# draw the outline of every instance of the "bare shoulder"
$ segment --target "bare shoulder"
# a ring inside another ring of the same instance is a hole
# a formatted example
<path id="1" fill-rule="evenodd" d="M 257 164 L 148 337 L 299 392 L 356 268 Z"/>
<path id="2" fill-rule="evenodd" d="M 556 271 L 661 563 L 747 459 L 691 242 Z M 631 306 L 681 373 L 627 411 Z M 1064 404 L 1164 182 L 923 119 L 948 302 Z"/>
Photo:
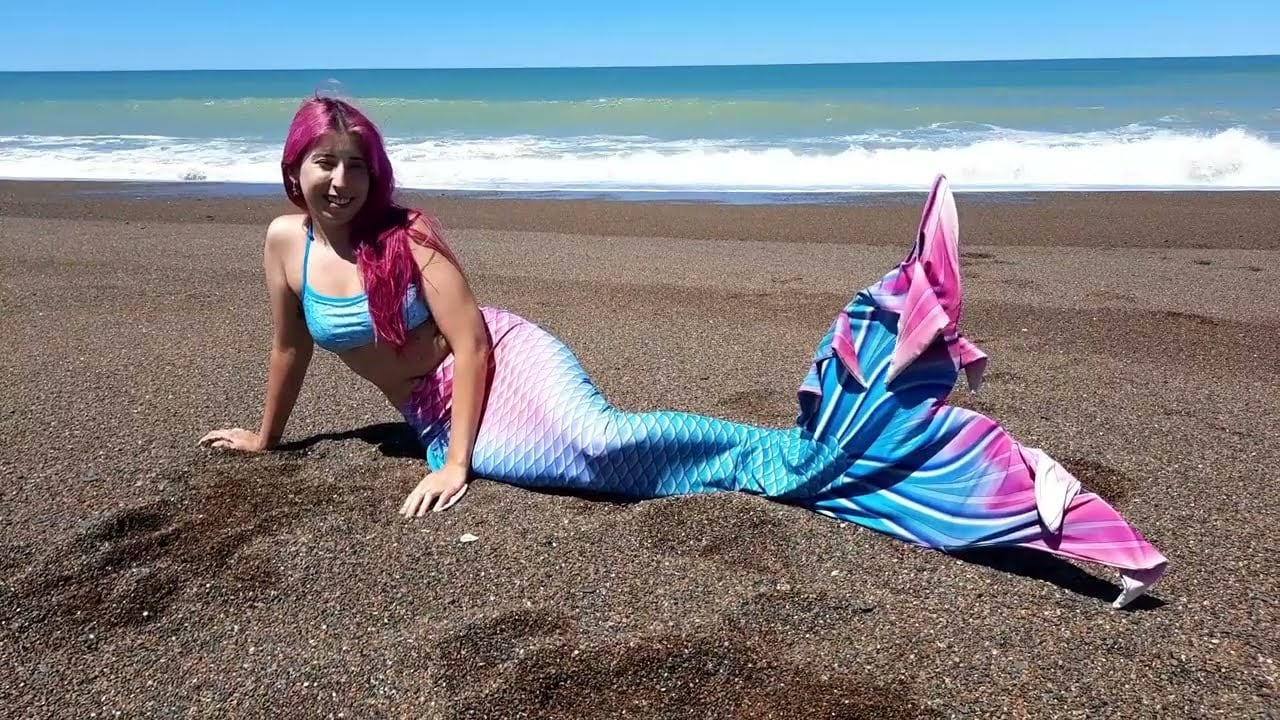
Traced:
<path id="1" fill-rule="evenodd" d="M 420 237 L 435 238 L 443 242 L 441 235 L 441 229 L 438 222 L 428 215 L 419 213 L 410 226 L 411 232 Z M 440 262 L 447 262 L 446 258 L 442 257 L 436 249 L 418 242 L 409 242 L 410 248 L 415 260 L 419 267 L 424 269 L 428 266 Z"/>
<path id="2" fill-rule="evenodd" d="M 265 252 L 269 255 L 280 257 L 287 257 L 289 249 L 297 246 L 300 238 L 305 232 L 306 215 L 302 213 L 292 213 L 279 216 L 272 220 L 268 227 L 265 240 Z"/>

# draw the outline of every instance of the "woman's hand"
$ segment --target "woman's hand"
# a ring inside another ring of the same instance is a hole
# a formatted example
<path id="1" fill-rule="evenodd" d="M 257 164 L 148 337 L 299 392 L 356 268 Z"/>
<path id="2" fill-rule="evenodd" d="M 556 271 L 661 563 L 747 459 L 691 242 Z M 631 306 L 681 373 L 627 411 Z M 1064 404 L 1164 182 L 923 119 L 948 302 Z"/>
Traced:
<path id="1" fill-rule="evenodd" d="M 457 502 L 465 495 L 467 488 L 467 469 L 456 465 L 447 465 L 440 470 L 429 473 L 415 488 L 409 495 L 400 509 L 400 514 L 407 518 L 424 516 L 428 511 L 437 512 L 446 510 Z"/>
<path id="2" fill-rule="evenodd" d="M 254 453 L 264 451 L 266 447 L 260 436 L 256 433 L 238 428 L 211 431 L 197 442 L 200 446 Z"/>

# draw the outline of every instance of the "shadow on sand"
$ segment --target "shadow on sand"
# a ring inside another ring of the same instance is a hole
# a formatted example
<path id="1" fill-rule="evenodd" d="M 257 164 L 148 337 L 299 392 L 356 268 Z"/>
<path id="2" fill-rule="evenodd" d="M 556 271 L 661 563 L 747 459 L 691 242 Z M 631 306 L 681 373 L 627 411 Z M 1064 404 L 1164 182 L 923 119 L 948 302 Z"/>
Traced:
<path id="1" fill-rule="evenodd" d="M 951 556 L 966 562 L 1048 583 L 1077 594 L 1110 603 L 1120 592 L 1119 586 L 1090 574 L 1065 560 L 1042 552 L 1024 548 L 984 548 L 974 550 L 948 552 Z M 380 423 L 342 432 L 318 434 L 278 446 L 283 451 L 299 451 L 325 441 L 359 440 L 375 446 L 384 456 L 420 460 L 424 458 L 422 446 L 411 428 L 406 423 Z M 549 488 L 532 489 L 543 494 L 576 497 L 587 501 L 616 504 L 629 502 L 624 499 L 587 491 Z M 1124 610 L 1149 610 L 1163 607 L 1165 602 L 1150 596 L 1143 596 L 1127 606 Z"/>
<path id="2" fill-rule="evenodd" d="M 346 431 L 318 434 L 279 445 L 277 449 L 281 451 L 301 451 L 323 442 L 356 439 L 375 446 L 384 456 L 411 459 L 424 459 L 424 451 L 418 438 L 407 423 L 380 423 Z"/>
<path id="3" fill-rule="evenodd" d="M 951 552 L 951 556 L 966 562 L 991 568 L 995 570 L 1049 583 L 1068 591 L 1110 603 L 1120 594 L 1121 588 L 1117 585 L 1092 575 L 1062 558 L 1027 548 L 988 548 Z M 1149 595 L 1144 595 L 1125 606 L 1124 611 L 1150 610 L 1164 607 L 1165 602 Z"/>

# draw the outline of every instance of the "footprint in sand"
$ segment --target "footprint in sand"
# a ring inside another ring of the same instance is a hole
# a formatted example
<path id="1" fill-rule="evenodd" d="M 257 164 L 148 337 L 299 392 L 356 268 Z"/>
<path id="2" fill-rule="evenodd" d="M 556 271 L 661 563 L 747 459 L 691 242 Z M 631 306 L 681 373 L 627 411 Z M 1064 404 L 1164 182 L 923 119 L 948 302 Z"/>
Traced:
<path id="1" fill-rule="evenodd" d="M 224 518 L 195 518 L 171 501 L 161 501 L 146 505 L 112 512 L 89 526 L 59 552 L 55 552 L 25 573 L 18 583 L 20 600 L 35 612 L 28 617 L 32 624 L 49 621 L 116 626 L 140 625 L 156 620 L 187 584 L 219 575 L 235 553 L 255 536 L 264 531 L 266 526 L 241 517 L 247 522 L 221 522 Z M 236 572 L 234 577 L 256 587 L 271 580 L 268 573 Z"/>
<path id="2" fill-rule="evenodd" d="M 801 707 L 805 718 L 936 718 L 902 689 L 878 683 L 849 668 L 832 668 L 818 661 L 798 665 L 786 661 L 775 645 L 755 644 L 743 636 L 727 640 L 722 633 L 686 635 L 661 634 L 622 638 L 596 646 L 580 647 L 573 643 L 546 645 L 515 656 L 479 691 L 448 698 L 444 718 L 498 717 L 513 708 L 536 707 L 548 718 L 721 717 L 728 711 L 735 717 L 790 717 Z"/>
<path id="3" fill-rule="evenodd" d="M 154 622 L 191 584 L 206 585 L 213 580 L 234 592 L 256 592 L 276 584 L 275 572 L 267 562 L 248 557 L 241 551 L 255 540 L 277 534 L 294 521 L 316 510 L 316 505 L 342 501 L 372 513 L 370 501 L 351 487 L 310 483 L 299 476 L 300 463 L 275 461 L 223 466 L 198 491 L 141 505 L 112 511 L 91 520 L 66 541 L 48 548 L 11 583 L 15 597 L 13 621 L 22 628 L 49 622 L 127 626 Z"/>

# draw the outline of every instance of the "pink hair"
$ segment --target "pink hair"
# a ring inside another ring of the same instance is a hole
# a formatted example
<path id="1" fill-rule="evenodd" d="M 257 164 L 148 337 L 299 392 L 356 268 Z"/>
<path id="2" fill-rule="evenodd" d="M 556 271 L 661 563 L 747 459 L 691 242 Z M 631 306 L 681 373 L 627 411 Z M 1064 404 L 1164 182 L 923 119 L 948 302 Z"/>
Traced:
<path id="1" fill-rule="evenodd" d="M 303 102 L 294 116 L 285 141 L 281 165 L 286 194 L 291 202 L 304 211 L 308 210 L 300 188 L 295 181 L 303 161 L 315 143 L 327 133 L 351 134 L 356 137 L 366 161 L 370 178 L 368 194 L 364 204 L 352 223 L 352 241 L 367 297 L 376 337 L 401 349 L 407 340 L 401 305 L 410 284 L 417 282 L 420 293 L 424 292 L 422 276 L 409 245 L 410 240 L 439 253 L 456 266 L 461 267 L 458 259 L 442 238 L 437 220 L 419 210 L 402 207 L 393 201 L 394 176 L 381 133 L 369 118 L 348 102 L 333 98 L 316 96 Z M 413 226 L 420 218 L 425 222 L 426 233 Z"/>

